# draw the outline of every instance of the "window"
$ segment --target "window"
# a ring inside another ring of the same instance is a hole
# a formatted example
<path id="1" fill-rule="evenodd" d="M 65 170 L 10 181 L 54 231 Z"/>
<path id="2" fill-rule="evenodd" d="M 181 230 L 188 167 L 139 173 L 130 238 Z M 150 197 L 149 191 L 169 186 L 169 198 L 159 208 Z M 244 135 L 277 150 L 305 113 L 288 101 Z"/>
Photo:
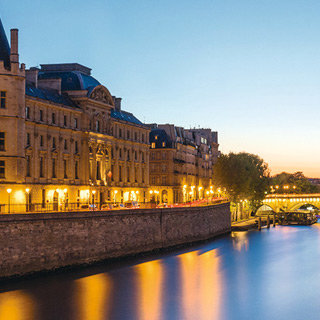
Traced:
<path id="1" fill-rule="evenodd" d="M 120 127 L 119 129 L 119 138 L 123 137 L 122 136 L 122 131 Z"/>
<path id="2" fill-rule="evenodd" d="M 6 109 L 6 91 L 1 91 L 0 94 L 0 108 L 4 109 L 5 107 Z"/>
<path id="3" fill-rule="evenodd" d="M 30 119 L 30 107 L 28 106 L 26 106 L 26 111 L 25 109 L 26 112 L 26 116 L 25 114 L 26 118 L 26 119 Z"/>
<path id="4" fill-rule="evenodd" d="M 135 151 L 134 155 L 135 153 L 135 161 L 137 161 L 137 151 Z"/>
<path id="5" fill-rule="evenodd" d="M 142 183 L 146 182 L 145 181 L 145 171 L 143 167 L 142 169 Z"/>
<path id="6" fill-rule="evenodd" d="M 122 149 L 120 147 L 119 152 L 119 159 L 123 158 L 122 157 Z"/>
<path id="7" fill-rule="evenodd" d="M 144 144 L 145 140 L 145 136 L 146 135 L 142 134 L 142 141 Z"/>
<path id="8" fill-rule="evenodd" d="M 64 174 L 64 179 L 67 179 L 67 160 L 63 160 Z"/>
<path id="9" fill-rule="evenodd" d="M 52 149 L 56 149 L 56 139 L 54 136 L 52 139 Z"/>
<path id="10" fill-rule="evenodd" d="M 5 161 L 0 161 L 0 178 L 5 178 Z"/>
<path id="11" fill-rule="evenodd" d="M 127 161 L 130 161 L 130 150 L 127 150 Z"/>
<path id="12" fill-rule="evenodd" d="M 156 134 L 155 139 L 156 140 L 158 140 L 158 136 Z"/>
<path id="13" fill-rule="evenodd" d="M 166 143 L 164 142 L 162 142 L 162 147 L 165 147 L 166 145 Z"/>
<path id="14" fill-rule="evenodd" d="M 115 166 L 111 165 L 111 181 L 114 181 L 114 167 Z"/>
<path id="15" fill-rule="evenodd" d="M 0 151 L 5 151 L 5 134 L 4 132 L 0 132 Z"/>
<path id="16" fill-rule="evenodd" d="M 64 150 L 67 150 L 68 146 L 66 138 L 64 141 Z"/>
<path id="17" fill-rule="evenodd" d="M 56 122 L 56 120 L 55 113 L 52 113 L 52 124 L 55 124 Z"/>
<path id="18" fill-rule="evenodd" d="M 78 145 L 78 141 L 75 141 L 75 153 L 77 154 L 79 152 Z"/>
<path id="19" fill-rule="evenodd" d="M 31 175 L 31 158 L 30 156 L 26 156 L 26 177 L 30 177 Z"/>
<path id="20" fill-rule="evenodd" d="M 163 164 L 162 167 L 162 172 L 166 172 L 167 168 L 165 164 Z"/>
<path id="21" fill-rule="evenodd" d="M 40 135 L 40 147 L 43 147 L 43 137 L 44 136 Z"/>
<path id="22" fill-rule="evenodd" d="M 136 131 L 134 134 L 134 138 L 136 142 L 138 140 L 138 136 Z"/>
<path id="23" fill-rule="evenodd" d="M 162 155 L 162 160 L 164 160 L 168 157 L 166 157 L 166 152 L 163 152 Z"/>
<path id="24" fill-rule="evenodd" d="M 39 167 L 40 175 L 41 178 L 44 177 L 44 164 L 43 157 L 40 157 Z"/>
<path id="25" fill-rule="evenodd" d="M 101 180 L 101 165 L 100 161 L 97 161 L 96 164 L 96 178 L 97 180 Z"/>
<path id="26" fill-rule="evenodd" d="M 144 152 L 142 152 L 141 156 L 143 157 L 141 158 L 142 160 L 140 161 L 144 162 Z"/>
<path id="27" fill-rule="evenodd" d="M 30 146 L 31 142 L 30 137 L 30 133 L 27 133 L 26 140 L 27 147 L 28 146 Z"/>
<path id="28" fill-rule="evenodd" d="M 100 121 L 97 120 L 96 123 L 96 132 L 100 132 Z"/>
<path id="29" fill-rule="evenodd" d="M 56 159 L 52 159 L 52 178 L 56 178 Z"/>
<path id="30" fill-rule="evenodd" d="M 155 147 L 155 142 L 152 142 L 151 144 L 151 148 L 154 149 Z"/>
<path id="31" fill-rule="evenodd" d="M 130 137 L 130 131 L 128 129 L 127 134 L 127 138 L 129 141 Z"/>
<path id="32" fill-rule="evenodd" d="M 155 160 L 155 152 L 151 152 L 151 160 Z"/>
<path id="33" fill-rule="evenodd" d="M 42 123 L 43 119 L 43 110 L 38 111 L 40 112 L 39 115 L 39 119 Z"/>
<path id="34" fill-rule="evenodd" d="M 74 118 L 74 127 L 77 128 L 78 128 L 78 119 L 76 118 Z"/>
<path id="35" fill-rule="evenodd" d="M 64 125 L 66 128 L 67 124 L 67 117 L 68 116 L 64 115 Z"/>
<path id="36" fill-rule="evenodd" d="M 79 170 L 79 163 L 77 160 L 75 163 L 75 179 L 79 179 L 78 172 L 79 172 L 78 168 Z"/>

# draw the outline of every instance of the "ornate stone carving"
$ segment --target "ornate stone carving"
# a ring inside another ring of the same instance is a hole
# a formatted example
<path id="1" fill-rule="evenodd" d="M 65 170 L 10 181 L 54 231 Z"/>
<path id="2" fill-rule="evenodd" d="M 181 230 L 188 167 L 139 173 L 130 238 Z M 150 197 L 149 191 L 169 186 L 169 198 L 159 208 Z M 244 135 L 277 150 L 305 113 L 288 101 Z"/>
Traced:
<path id="1" fill-rule="evenodd" d="M 109 104 L 113 105 L 112 104 L 112 98 L 111 98 L 106 90 L 100 87 L 100 88 L 95 89 L 91 94 L 90 98 L 94 100 L 95 100 Z"/>

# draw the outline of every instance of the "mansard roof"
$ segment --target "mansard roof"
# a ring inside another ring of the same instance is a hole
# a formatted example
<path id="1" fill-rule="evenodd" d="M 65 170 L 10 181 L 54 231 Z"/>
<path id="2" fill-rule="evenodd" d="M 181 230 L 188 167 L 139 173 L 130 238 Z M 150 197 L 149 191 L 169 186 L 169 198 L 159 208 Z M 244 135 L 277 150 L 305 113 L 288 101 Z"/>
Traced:
<path id="1" fill-rule="evenodd" d="M 42 88 L 38 88 L 28 83 L 26 85 L 26 95 L 32 97 L 37 98 L 51 102 L 64 105 L 69 107 L 80 108 L 74 103 L 73 103 L 71 99 L 65 94 L 61 94 L 61 95 L 55 90 L 46 89 Z"/>
<path id="2" fill-rule="evenodd" d="M 54 79 L 61 78 L 61 91 L 86 90 L 91 90 L 101 83 L 91 76 L 79 71 L 44 71 L 40 70 L 38 78 L 41 79 Z"/>
<path id="3" fill-rule="evenodd" d="M 5 62 L 4 63 L 5 68 L 9 69 L 10 67 L 10 48 L 2 23 L 0 18 L 0 60 Z"/>
<path id="4" fill-rule="evenodd" d="M 111 117 L 115 119 L 124 121 L 132 123 L 137 125 L 141 125 L 144 126 L 144 124 L 139 120 L 131 113 L 121 110 L 112 109 L 111 112 Z"/>

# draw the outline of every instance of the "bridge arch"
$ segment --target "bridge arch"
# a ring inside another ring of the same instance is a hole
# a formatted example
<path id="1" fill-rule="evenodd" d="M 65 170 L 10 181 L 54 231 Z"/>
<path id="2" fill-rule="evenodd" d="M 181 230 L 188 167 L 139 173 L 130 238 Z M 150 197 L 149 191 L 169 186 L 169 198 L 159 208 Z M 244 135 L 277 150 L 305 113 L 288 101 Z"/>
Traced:
<path id="1" fill-rule="evenodd" d="M 317 206 L 311 203 L 307 202 L 299 202 L 301 203 L 294 204 L 290 209 L 290 211 L 294 211 L 302 208 L 303 209 L 302 207 L 313 207 L 315 209 L 320 210 L 320 206 L 318 204 Z"/>
<path id="2" fill-rule="evenodd" d="M 270 212 L 270 213 L 275 211 L 270 205 L 264 204 L 261 206 L 260 206 L 256 212 L 256 214 L 265 213 Z"/>

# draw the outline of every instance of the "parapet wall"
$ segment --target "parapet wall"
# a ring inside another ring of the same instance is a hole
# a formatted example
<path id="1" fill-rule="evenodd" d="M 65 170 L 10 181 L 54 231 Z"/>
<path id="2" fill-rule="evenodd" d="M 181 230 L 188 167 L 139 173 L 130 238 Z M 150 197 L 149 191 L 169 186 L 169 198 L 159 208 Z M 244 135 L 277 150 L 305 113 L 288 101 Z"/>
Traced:
<path id="1" fill-rule="evenodd" d="M 99 212 L 5 215 L 0 215 L 0 278 L 26 274 L 69 266 L 90 263 L 101 260 L 125 256 L 207 239 L 225 233 L 230 232 L 231 228 L 229 203 L 204 207 L 153 209 L 126 210 L 107 212 L 103 213 Z"/>

